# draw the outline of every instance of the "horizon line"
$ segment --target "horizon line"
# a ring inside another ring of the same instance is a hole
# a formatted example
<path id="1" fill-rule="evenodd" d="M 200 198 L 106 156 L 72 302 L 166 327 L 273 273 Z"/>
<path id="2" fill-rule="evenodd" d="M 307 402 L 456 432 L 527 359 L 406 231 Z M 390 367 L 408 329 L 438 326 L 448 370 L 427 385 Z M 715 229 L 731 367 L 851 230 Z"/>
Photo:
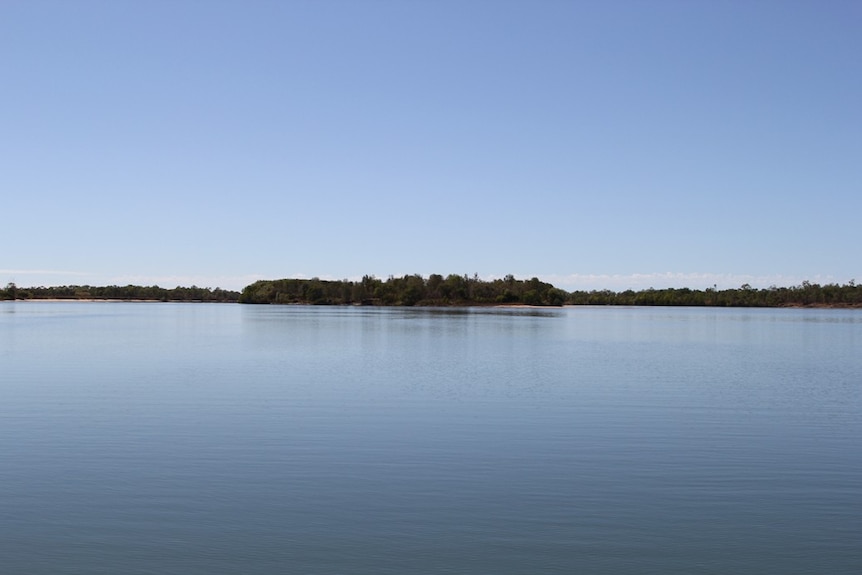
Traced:
<path id="1" fill-rule="evenodd" d="M 569 292 L 580 291 L 601 291 L 608 290 L 617 292 L 670 289 L 738 289 L 746 285 L 754 289 L 786 288 L 800 286 L 807 282 L 820 285 L 855 285 L 855 277 L 842 281 L 830 274 L 815 274 L 807 276 L 778 274 L 757 276 L 749 274 L 665 272 L 650 273 L 604 274 L 456 274 L 491 282 L 511 275 L 520 280 L 535 278 Z M 273 281 L 281 279 L 311 280 L 315 278 L 325 281 L 361 281 L 365 275 L 385 280 L 410 275 L 423 275 L 416 273 L 388 274 L 384 277 L 369 273 L 358 276 L 337 277 L 330 274 L 311 275 L 304 273 L 285 274 L 278 277 L 267 277 L 263 274 L 219 275 L 196 274 L 154 275 L 105 275 L 99 278 L 99 274 L 90 272 L 45 270 L 4 270 L 0 274 L 13 272 L 17 275 L 65 275 L 77 277 L 87 276 L 101 280 L 83 284 L 76 282 L 36 282 L 29 285 L 18 285 L 14 278 L 4 284 L 12 283 L 21 288 L 78 286 L 87 285 L 94 287 L 116 285 L 198 287 L 239 291 L 258 280 Z"/>

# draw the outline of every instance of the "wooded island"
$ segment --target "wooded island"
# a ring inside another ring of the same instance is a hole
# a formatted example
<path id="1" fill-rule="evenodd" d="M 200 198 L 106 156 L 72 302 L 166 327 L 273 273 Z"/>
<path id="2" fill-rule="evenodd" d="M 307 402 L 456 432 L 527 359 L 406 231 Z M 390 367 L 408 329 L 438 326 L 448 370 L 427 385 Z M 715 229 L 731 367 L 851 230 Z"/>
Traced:
<path id="1" fill-rule="evenodd" d="M 537 278 L 521 281 L 510 274 L 501 279 L 481 280 L 477 276 L 432 274 L 427 278 L 414 274 L 382 280 L 368 274 L 359 281 L 346 280 L 296 279 L 260 280 L 247 286 L 240 292 L 217 288 L 179 287 L 168 289 L 157 286 L 72 286 L 19 288 L 13 282 L 0 291 L 0 300 L 110 300 L 135 301 L 213 302 L 259 304 L 360 305 L 397 306 L 453 306 L 506 305 L 555 306 L 572 305 L 759 307 L 827 307 L 862 308 L 862 287 L 852 280 L 844 285 L 803 282 L 800 286 L 757 289 L 746 284 L 738 288 L 720 290 L 715 287 L 703 290 L 678 288 L 615 291 L 601 290 L 567 292 Z"/>

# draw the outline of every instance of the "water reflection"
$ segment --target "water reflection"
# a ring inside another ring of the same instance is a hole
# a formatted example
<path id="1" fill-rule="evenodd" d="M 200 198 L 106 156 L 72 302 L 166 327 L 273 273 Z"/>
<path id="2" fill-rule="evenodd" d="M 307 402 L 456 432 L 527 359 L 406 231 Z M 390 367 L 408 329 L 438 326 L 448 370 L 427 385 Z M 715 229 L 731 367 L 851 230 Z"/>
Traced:
<path id="1" fill-rule="evenodd" d="M 392 308 L 69 303 L 20 306 L 25 313 L 1 316 L 0 427 L 4 514 L 0 514 L 0 554 L 9 573 L 64 574 L 116 571 L 139 573 L 267 573 L 275 570 L 302 573 L 527 573 L 856 572 L 859 560 L 862 447 L 860 327 L 857 312 L 630 308 Z"/>

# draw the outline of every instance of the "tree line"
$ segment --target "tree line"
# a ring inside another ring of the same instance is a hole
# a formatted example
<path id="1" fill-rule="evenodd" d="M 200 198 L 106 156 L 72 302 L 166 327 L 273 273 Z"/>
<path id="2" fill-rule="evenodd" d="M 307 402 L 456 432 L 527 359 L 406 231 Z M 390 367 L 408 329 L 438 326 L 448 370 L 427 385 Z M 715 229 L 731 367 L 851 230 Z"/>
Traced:
<path id="1" fill-rule="evenodd" d="M 192 286 L 169 289 L 156 286 L 72 286 L 20 288 L 13 283 L 0 290 L 0 300 L 33 299 L 220 302 L 260 304 L 366 305 L 401 306 L 527 305 L 546 306 L 579 305 L 754 307 L 862 307 L 862 287 L 852 280 L 845 285 L 804 282 L 799 286 L 757 289 L 745 284 L 738 288 L 720 290 L 715 287 L 704 289 L 676 288 L 615 291 L 603 290 L 566 292 L 536 278 L 521 281 L 510 274 L 501 279 L 481 280 L 477 276 L 432 274 L 427 278 L 414 274 L 382 280 L 368 274 L 358 281 L 344 280 L 296 279 L 260 280 L 245 287 L 241 292 Z"/>
<path id="2" fill-rule="evenodd" d="M 238 302 L 240 292 L 218 288 L 213 289 L 194 286 L 188 287 L 164 288 L 157 286 L 138 286 L 134 285 L 120 286 L 97 286 L 81 285 L 20 288 L 13 283 L 8 283 L 5 289 L 0 290 L 0 300 L 9 300 L 20 299 L 24 300 L 39 299 L 88 300 L 160 301 L 189 302 Z"/>
<path id="3" fill-rule="evenodd" d="M 367 275 L 359 281 L 344 280 L 298 279 L 260 280 L 244 288 L 238 302 L 255 304 L 272 303 L 284 304 L 293 303 L 332 305 L 438 306 L 512 304 L 560 306 L 565 304 L 568 296 L 566 292 L 536 278 L 528 280 L 517 280 L 511 274 L 502 279 L 487 281 L 481 280 L 476 276 L 431 274 L 427 279 L 418 275 L 390 276 L 386 281 Z"/>
<path id="4" fill-rule="evenodd" d="M 745 284 L 738 288 L 720 290 L 715 287 L 704 289 L 676 288 L 615 291 L 603 290 L 566 292 L 536 278 L 519 280 L 508 274 L 504 279 L 485 281 L 476 277 L 433 274 L 426 279 L 419 275 L 408 275 L 381 280 L 372 276 L 364 276 L 361 281 L 306 279 L 261 280 L 244 288 L 239 299 L 240 303 L 264 303 L 334 305 L 350 304 L 412 306 L 520 304 L 546 306 L 577 305 L 739 307 L 862 307 L 862 288 L 852 280 L 845 285 L 831 284 L 821 285 L 804 281 L 800 286 L 757 289 Z"/>
<path id="5" fill-rule="evenodd" d="M 595 291 L 576 291 L 570 293 L 566 303 L 573 305 L 673 306 L 751 307 L 862 307 L 862 287 L 852 280 L 845 285 L 831 284 L 821 285 L 804 281 L 800 286 L 756 289 L 745 283 L 740 288 L 719 290 L 715 287 L 702 290 L 685 288 L 649 289 L 638 291 L 628 290 L 621 292 L 614 292 L 609 290 Z"/>

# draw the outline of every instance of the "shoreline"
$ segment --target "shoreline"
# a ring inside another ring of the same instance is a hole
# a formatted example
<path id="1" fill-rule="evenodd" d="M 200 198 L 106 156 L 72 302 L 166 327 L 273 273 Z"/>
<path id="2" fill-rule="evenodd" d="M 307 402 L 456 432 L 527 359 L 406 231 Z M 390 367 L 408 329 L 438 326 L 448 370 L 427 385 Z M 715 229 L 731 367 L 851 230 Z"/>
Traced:
<path id="1" fill-rule="evenodd" d="M 560 306 L 523 304 L 498 304 L 476 303 L 425 305 L 408 306 L 400 305 L 321 304 L 298 303 L 268 303 L 264 304 L 241 304 L 251 306 L 264 305 L 287 306 L 338 307 L 397 308 L 459 308 L 476 307 L 510 309 L 538 309 L 542 310 L 572 308 L 596 307 L 609 308 L 684 308 L 719 309 L 825 309 L 848 310 L 862 310 L 862 304 L 837 304 L 833 303 L 789 304 L 770 306 L 696 305 L 656 305 L 644 304 L 638 305 L 616 304 L 565 304 Z M 30 303 L 34 302 L 51 303 L 68 303 L 72 302 L 91 303 L 183 303 L 240 304 L 234 301 L 218 301 L 163 299 L 143 299 L 93 298 L 20 298 L 0 300 L 0 303 L 13 302 Z"/>

